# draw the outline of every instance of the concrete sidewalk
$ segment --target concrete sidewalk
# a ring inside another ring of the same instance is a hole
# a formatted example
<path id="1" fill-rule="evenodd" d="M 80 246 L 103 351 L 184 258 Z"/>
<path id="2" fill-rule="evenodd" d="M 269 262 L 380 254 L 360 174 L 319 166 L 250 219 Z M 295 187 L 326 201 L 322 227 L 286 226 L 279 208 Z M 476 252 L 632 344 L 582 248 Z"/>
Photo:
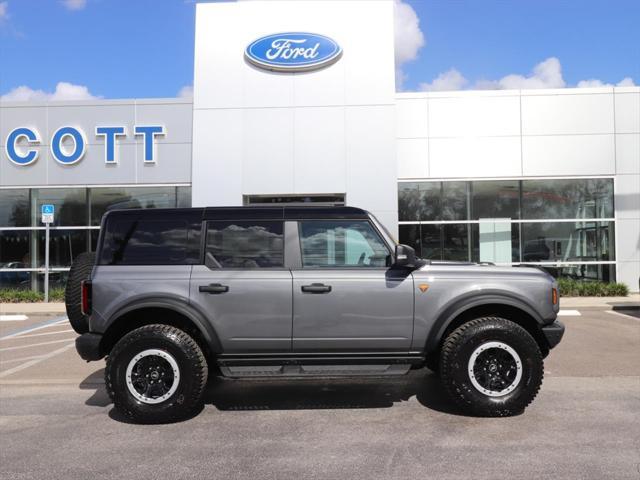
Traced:
<path id="1" fill-rule="evenodd" d="M 640 307 L 640 294 L 634 293 L 626 297 L 561 297 L 560 304 L 563 309 L 569 308 L 592 307 L 611 308 L 620 306 L 627 307 Z M 56 313 L 66 313 L 64 303 L 50 303 L 46 304 L 42 303 L 6 303 L 0 305 L 0 314 L 33 314 Z"/>

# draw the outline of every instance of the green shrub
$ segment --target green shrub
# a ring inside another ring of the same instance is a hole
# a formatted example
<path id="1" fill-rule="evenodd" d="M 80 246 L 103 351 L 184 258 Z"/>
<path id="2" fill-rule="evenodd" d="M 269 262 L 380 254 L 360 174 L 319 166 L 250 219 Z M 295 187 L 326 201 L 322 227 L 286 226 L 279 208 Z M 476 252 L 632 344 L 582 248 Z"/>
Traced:
<path id="1" fill-rule="evenodd" d="M 620 296 L 627 296 L 629 292 L 626 285 L 619 283 L 610 283 L 595 281 L 579 281 L 565 278 L 561 278 L 557 280 L 561 297 L 562 296 L 595 296 L 599 297 Z"/>
<path id="2" fill-rule="evenodd" d="M 44 302 L 44 294 L 40 292 L 36 292 L 29 289 L 0 289 L 0 303 L 27 303 Z M 64 288 L 51 288 L 49 291 L 49 302 L 64 302 Z"/>

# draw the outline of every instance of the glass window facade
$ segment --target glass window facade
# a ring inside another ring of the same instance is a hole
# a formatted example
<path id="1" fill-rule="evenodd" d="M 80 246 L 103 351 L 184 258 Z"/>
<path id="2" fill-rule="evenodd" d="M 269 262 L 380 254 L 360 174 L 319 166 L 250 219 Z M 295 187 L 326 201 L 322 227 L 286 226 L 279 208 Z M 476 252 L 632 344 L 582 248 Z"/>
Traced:
<path id="1" fill-rule="evenodd" d="M 412 246 L 422 258 L 436 260 L 484 261 L 505 264 L 531 263 L 543 266 L 553 274 L 588 280 L 592 279 L 615 280 L 615 231 L 613 178 L 580 179 L 453 181 L 400 182 L 398 190 L 400 242 Z"/>
<path id="2" fill-rule="evenodd" d="M 22 188 L 0 189 L 0 288 L 28 288 L 41 289 L 43 282 L 42 268 L 45 262 L 45 233 L 41 220 L 40 206 L 45 203 L 53 203 L 56 207 L 55 221 L 50 231 L 50 267 L 57 270 L 50 274 L 51 286 L 63 286 L 66 279 L 66 272 L 77 255 L 83 252 L 96 250 L 100 221 L 103 214 L 112 209 L 176 207 L 191 207 L 191 186 L 142 186 L 138 187 L 52 188 Z M 31 271 L 22 271 L 17 269 L 31 269 Z"/>

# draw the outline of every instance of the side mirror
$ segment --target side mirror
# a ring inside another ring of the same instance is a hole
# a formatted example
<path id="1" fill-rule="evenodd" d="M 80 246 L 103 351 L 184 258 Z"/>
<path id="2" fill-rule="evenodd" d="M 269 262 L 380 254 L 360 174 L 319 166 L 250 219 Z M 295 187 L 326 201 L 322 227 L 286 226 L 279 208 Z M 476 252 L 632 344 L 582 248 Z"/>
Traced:
<path id="1" fill-rule="evenodd" d="M 397 245 L 395 249 L 394 262 L 393 266 L 396 267 L 415 268 L 416 264 L 416 258 L 415 251 L 412 247 L 402 244 Z"/>

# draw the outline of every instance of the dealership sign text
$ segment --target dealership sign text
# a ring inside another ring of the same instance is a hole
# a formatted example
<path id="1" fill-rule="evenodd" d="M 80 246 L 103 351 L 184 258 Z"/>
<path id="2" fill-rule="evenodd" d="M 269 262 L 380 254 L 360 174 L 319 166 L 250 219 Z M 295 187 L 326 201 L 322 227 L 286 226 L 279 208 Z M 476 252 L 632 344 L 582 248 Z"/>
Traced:
<path id="1" fill-rule="evenodd" d="M 82 129 L 71 126 L 64 126 L 57 129 L 50 138 L 50 151 L 55 161 L 64 165 L 72 165 L 78 163 L 86 153 L 87 143 L 87 138 L 85 133 Z M 5 144 L 5 151 L 9 160 L 16 165 L 25 166 L 32 164 L 38 159 L 39 153 L 38 147 L 41 143 L 41 136 L 36 128 L 24 127 L 19 127 L 12 130 L 7 136 Z M 95 138 L 104 140 L 104 156 L 106 164 L 117 164 L 118 162 L 116 146 L 119 138 L 127 137 L 127 129 L 123 126 L 99 126 L 95 128 Z M 166 133 L 165 127 L 160 125 L 135 125 L 133 132 L 134 137 L 141 137 L 143 141 L 143 157 L 145 163 L 155 163 L 156 159 L 155 151 L 155 138 Z"/>

